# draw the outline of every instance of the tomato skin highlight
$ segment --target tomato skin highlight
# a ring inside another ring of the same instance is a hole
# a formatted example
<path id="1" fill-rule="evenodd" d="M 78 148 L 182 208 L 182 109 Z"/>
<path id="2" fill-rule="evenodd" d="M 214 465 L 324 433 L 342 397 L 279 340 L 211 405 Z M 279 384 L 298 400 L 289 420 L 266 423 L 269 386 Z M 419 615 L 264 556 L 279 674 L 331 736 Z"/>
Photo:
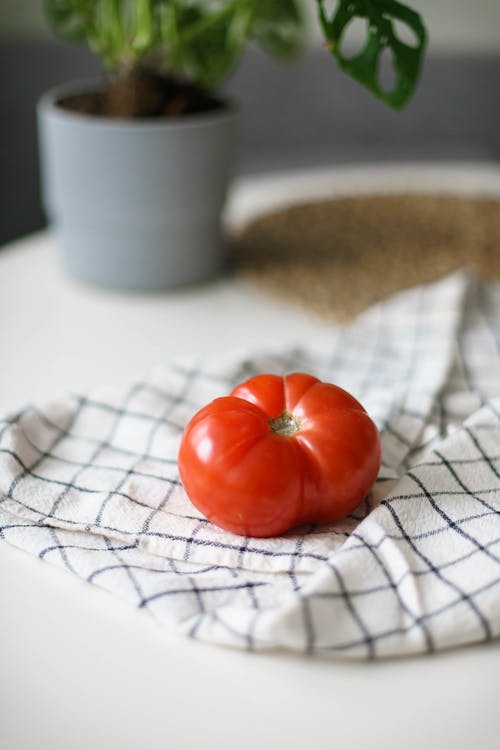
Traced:
<path id="1" fill-rule="evenodd" d="M 178 465 L 183 486 L 192 503 L 211 521 L 222 528 L 242 536 L 265 537 L 278 536 L 298 525 L 328 523 L 345 517 L 363 500 L 375 481 L 380 467 L 381 451 L 378 430 L 360 403 L 344 390 L 303 373 L 293 373 L 284 377 L 272 374 L 258 375 L 239 385 L 228 396 L 216 399 L 196 413 L 184 431 L 179 452 Z"/>

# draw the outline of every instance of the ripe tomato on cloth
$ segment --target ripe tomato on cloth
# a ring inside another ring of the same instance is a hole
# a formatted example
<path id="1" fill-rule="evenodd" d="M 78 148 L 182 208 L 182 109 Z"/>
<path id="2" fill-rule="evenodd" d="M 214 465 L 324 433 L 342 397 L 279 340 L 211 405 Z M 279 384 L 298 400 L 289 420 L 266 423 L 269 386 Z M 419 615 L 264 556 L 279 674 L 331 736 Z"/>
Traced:
<path id="1" fill-rule="evenodd" d="M 293 373 L 283 377 L 273 374 L 258 375 L 237 386 L 229 396 L 216 399 L 200 410 L 187 425 L 182 438 L 178 461 L 181 481 L 192 503 L 213 523 L 236 534 L 257 537 L 277 536 L 298 525 L 306 523 L 323 524 L 344 518 L 363 500 L 375 481 L 380 467 L 381 451 L 378 430 L 360 403 L 343 389 L 304 373 Z"/>

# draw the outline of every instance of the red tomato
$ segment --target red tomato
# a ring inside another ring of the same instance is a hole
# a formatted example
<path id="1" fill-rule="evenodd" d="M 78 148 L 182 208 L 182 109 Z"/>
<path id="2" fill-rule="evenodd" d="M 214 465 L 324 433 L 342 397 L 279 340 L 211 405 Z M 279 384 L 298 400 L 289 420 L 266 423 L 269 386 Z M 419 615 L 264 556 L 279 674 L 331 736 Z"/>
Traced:
<path id="1" fill-rule="evenodd" d="M 198 412 L 185 428 L 179 452 L 179 471 L 184 488 L 193 504 L 213 523 L 236 534 L 257 537 L 277 536 L 298 525 L 306 523 L 322 524 L 344 518 L 363 500 L 376 479 L 380 465 L 380 440 L 378 430 L 360 403 L 343 389 L 303 373 L 295 373 L 283 377 L 272 374 L 258 375 L 237 386 L 228 397 L 217 398 Z"/>

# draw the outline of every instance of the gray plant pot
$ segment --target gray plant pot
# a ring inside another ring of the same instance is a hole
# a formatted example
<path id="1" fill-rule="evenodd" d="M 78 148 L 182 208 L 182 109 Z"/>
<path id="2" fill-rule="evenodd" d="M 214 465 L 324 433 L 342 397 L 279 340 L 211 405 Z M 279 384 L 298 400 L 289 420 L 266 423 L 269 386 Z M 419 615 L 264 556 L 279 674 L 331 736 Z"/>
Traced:
<path id="1" fill-rule="evenodd" d="M 238 115 L 229 103 L 219 110 L 178 118 L 122 120 L 76 113 L 61 108 L 56 104 L 62 97 L 97 88 L 88 84 L 54 89 L 43 96 L 38 105 L 38 117 L 43 198 L 46 211 L 57 232 L 64 266 L 73 275 L 87 282 L 123 289 L 159 290 L 208 278 L 220 271 L 224 258 L 221 215 L 233 166 Z"/>

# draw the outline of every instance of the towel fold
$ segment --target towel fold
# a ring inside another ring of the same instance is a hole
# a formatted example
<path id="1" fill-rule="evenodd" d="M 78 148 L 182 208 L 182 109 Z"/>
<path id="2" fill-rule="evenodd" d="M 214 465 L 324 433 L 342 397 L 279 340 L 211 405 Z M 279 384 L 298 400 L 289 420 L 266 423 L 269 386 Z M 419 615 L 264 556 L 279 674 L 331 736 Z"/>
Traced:
<path id="1" fill-rule="evenodd" d="M 0 538 L 121 596 L 191 637 L 252 650 L 275 648 L 360 658 L 430 651 L 493 638 L 500 632 L 500 285 L 478 281 L 460 273 L 430 285 L 405 291 L 374 307 L 356 321 L 291 348 L 176 359 L 136 381 L 17 410 L 0 420 Z M 227 394 L 235 384 L 257 373 L 305 371 L 346 388 L 361 401 L 382 432 L 383 460 L 379 478 L 370 496 L 346 520 L 324 527 L 296 529 L 281 538 L 257 539 L 239 537 L 214 527 L 190 504 L 179 481 L 176 460 L 182 430 L 195 411 L 215 397 Z"/>

